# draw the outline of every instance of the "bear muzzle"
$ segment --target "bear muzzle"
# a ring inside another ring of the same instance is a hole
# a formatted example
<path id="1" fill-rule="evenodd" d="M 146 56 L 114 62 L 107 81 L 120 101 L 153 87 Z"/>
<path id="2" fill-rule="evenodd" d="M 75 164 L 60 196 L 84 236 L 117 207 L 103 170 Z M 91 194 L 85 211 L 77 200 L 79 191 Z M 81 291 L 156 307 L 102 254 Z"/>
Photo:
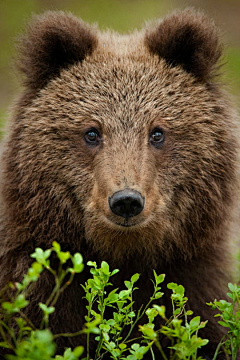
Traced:
<path id="1" fill-rule="evenodd" d="M 130 189 L 125 189 L 116 192 L 110 197 L 109 198 L 109 206 L 111 210 L 114 214 L 119 216 L 122 217 L 127 220 L 128 219 L 136 216 L 142 212 L 144 208 L 145 202 L 145 198 L 138 191 Z"/>

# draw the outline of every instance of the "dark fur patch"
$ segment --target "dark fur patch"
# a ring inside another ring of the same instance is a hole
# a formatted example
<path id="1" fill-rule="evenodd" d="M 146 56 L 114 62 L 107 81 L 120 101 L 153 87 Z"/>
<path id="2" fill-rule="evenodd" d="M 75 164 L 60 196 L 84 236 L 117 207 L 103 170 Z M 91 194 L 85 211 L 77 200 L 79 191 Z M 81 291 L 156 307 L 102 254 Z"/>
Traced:
<path id="1" fill-rule="evenodd" d="M 61 12 L 48 11 L 42 15 L 34 17 L 28 27 L 25 35 L 20 38 L 18 46 L 19 57 L 18 66 L 26 76 L 25 83 L 33 89 L 38 89 L 44 87 L 49 80 L 54 77 L 59 75 L 61 69 L 65 68 L 75 63 L 80 62 L 88 55 L 91 54 L 97 43 L 97 40 L 92 29 L 82 21 L 72 15 Z"/>
<path id="2" fill-rule="evenodd" d="M 206 81 L 214 74 L 215 66 L 222 53 L 222 47 L 219 42 L 218 30 L 216 28 L 213 22 L 206 18 L 203 13 L 194 11 L 189 8 L 183 11 L 178 11 L 172 14 L 159 23 L 153 31 L 151 27 L 146 33 L 145 42 L 151 53 L 156 54 L 165 59 L 167 63 L 173 66 L 181 65 L 187 72 L 194 74 L 199 80 Z"/>

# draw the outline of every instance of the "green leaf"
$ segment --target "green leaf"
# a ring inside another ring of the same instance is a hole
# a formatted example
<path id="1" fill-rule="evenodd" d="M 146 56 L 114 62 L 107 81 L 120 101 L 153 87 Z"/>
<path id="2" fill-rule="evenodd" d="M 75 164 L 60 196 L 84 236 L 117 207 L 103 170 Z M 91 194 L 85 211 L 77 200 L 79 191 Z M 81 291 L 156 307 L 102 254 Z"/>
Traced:
<path id="1" fill-rule="evenodd" d="M 117 293 L 116 295 L 116 291 L 119 289 L 114 289 L 114 290 L 110 292 L 105 300 L 105 303 L 110 303 L 115 302 L 117 301 L 119 296 L 118 295 Z"/>
<path id="2" fill-rule="evenodd" d="M 162 292 L 157 292 L 155 295 L 155 299 L 159 299 L 165 294 Z"/>
<path id="3" fill-rule="evenodd" d="M 75 253 L 72 258 L 73 268 L 76 273 L 80 273 L 82 272 L 84 267 L 83 262 L 83 258 L 81 254 L 79 253 Z"/>
<path id="4" fill-rule="evenodd" d="M 11 348 L 10 343 L 9 345 L 7 341 L 4 342 L 0 342 L 0 347 L 7 348 L 5 349 L 10 349 Z"/>
<path id="5" fill-rule="evenodd" d="M 226 323 L 222 321 L 218 321 L 218 322 L 221 326 L 229 328 L 229 325 Z"/>
<path id="6" fill-rule="evenodd" d="M 112 348 L 111 353 L 114 359 L 118 359 L 121 354 L 121 351 L 118 349 L 113 349 Z"/>
<path id="7" fill-rule="evenodd" d="M 126 359 L 129 360 L 137 360 L 137 358 L 133 355 L 128 355 Z"/>
<path id="8" fill-rule="evenodd" d="M 119 272 L 119 269 L 116 269 L 111 272 L 111 276 L 112 276 Z"/>
<path id="9" fill-rule="evenodd" d="M 103 331 L 102 334 L 105 341 L 108 342 L 110 338 L 107 332 Z"/>
<path id="10" fill-rule="evenodd" d="M 96 262 L 88 261 L 87 264 L 89 266 L 91 266 L 95 268 L 97 267 Z"/>
<path id="11" fill-rule="evenodd" d="M 4 302 L 2 303 L 2 307 L 10 313 L 16 313 L 20 311 L 21 309 L 26 307 L 29 303 L 29 301 L 24 298 L 26 297 L 22 294 L 19 294 L 16 298 L 13 303 L 8 302 Z"/>
<path id="12" fill-rule="evenodd" d="M 129 281 L 124 281 L 124 283 L 127 288 L 127 289 L 131 289 L 132 287 L 132 283 Z"/>
<path id="13" fill-rule="evenodd" d="M 13 312 L 13 304 L 9 302 L 3 302 L 2 304 L 2 308 L 6 310 L 10 313 Z"/>
<path id="14" fill-rule="evenodd" d="M 181 308 L 177 308 L 173 313 L 174 316 L 176 316 L 180 314 L 181 310 Z"/>
<path id="15" fill-rule="evenodd" d="M 180 284 L 177 288 L 177 292 L 178 294 L 183 296 L 185 291 L 185 288 L 181 285 Z"/>
<path id="16" fill-rule="evenodd" d="M 163 282 L 165 278 L 165 274 L 157 275 L 155 271 L 156 270 L 153 270 L 155 281 L 157 285 Z"/>
<path id="17" fill-rule="evenodd" d="M 63 356 L 62 360 L 77 360 L 77 358 L 73 352 L 71 348 L 67 348 L 64 353 Z"/>
<path id="18" fill-rule="evenodd" d="M 48 266 L 49 264 L 49 262 L 47 260 L 49 257 L 51 253 L 51 250 L 49 249 L 45 251 L 44 251 L 40 248 L 36 248 L 34 253 L 30 255 L 31 257 L 36 259 L 38 263 L 43 264 L 41 265 Z"/>
<path id="19" fill-rule="evenodd" d="M 138 282 L 138 280 L 140 276 L 141 275 L 137 273 L 132 276 L 130 281 L 133 283 L 135 283 L 137 280 Z"/>
<path id="20" fill-rule="evenodd" d="M 70 260 L 71 255 L 69 251 L 65 252 L 60 251 L 56 253 L 58 254 L 57 255 L 61 263 L 61 264 L 65 264 L 66 263 L 69 258 Z"/>
<path id="21" fill-rule="evenodd" d="M 147 314 L 150 323 L 152 323 L 154 319 L 158 314 L 158 311 L 154 308 L 148 308 L 146 311 L 146 316 Z"/>
<path id="22" fill-rule="evenodd" d="M 239 288 L 240 291 L 240 287 L 238 288 L 239 287 L 235 284 L 230 283 L 229 282 L 228 287 L 231 292 L 237 292 Z"/>
<path id="23" fill-rule="evenodd" d="M 138 344 L 133 344 L 131 347 L 132 349 L 136 351 L 137 350 L 139 349 L 140 345 Z"/>
<path id="24" fill-rule="evenodd" d="M 104 274 L 109 275 L 109 266 L 107 262 L 103 261 L 102 261 L 101 265 L 101 269 L 102 269 Z"/>
<path id="25" fill-rule="evenodd" d="M 39 306 L 44 313 L 45 315 L 49 315 L 55 311 L 55 308 L 53 307 L 48 307 L 43 303 L 39 303 Z"/>
<path id="26" fill-rule="evenodd" d="M 124 290 L 120 291 L 119 295 L 119 299 L 123 299 L 128 298 L 131 291 L 129 290 Z"/>
<path id="27" fill-rule="evenodd" d="M 136 315 L 133 311 L 129 313 L 128 316 L 128 317 L 132 318 L 136 316 Z"/>
<path id="28" fill-rule="evenodd" d="M 21 329 L 26 325 L 26 321 L 23 319 L 19 317 L 20 318 L 16 318 L 15 320 L 19 328 Z"/>
<path id="29" fill-rule="evenodd" d="M 52 243 L 53 249 L 57 252 L 59 252 L 61 249 L 60 244 L 55 241 Z"/>
<path id="30" fill-rule="evenodd" d="M 117 323 L 116 322 L 114 319 L 110 319 L 107 321 L 107 325 L 112 326 L 113 326 Z"/>
<path id="31" fill-rule="evenodd" d="M 200 343 L 199 347 L 206 346 L 209 342 L 209 340 L 207 339 L 201 339 L 201 345 Z"/>
<path id="32" fill-rule="evenodd" d="M 190 328 L 197 328 L 199 326 L 200 322 L 200 316 L 197 316 L 195 317 L 191 320 L 189 324 L 190 326 Z"/>
<path id="33" fill-rule="evenodd" d="M 166 309 L 164 305 L 160 306 L 156 305 L 153 305 L 153 307 L 157 310 L 159 315 L 163 318 L 165 318 L 165 313 Z"/>
<path id="34" fill-rule="evenodd" d="M 106 324 L 100 324 L 99 326 L 100 330 L 104 331 L 105 332 L 109 332 L 110 328 L 110 326 Z"/>
<path id="35" fill-rule="evenodd" d="M 176 290 L 178 286 L 176 283 L 168 283 L 167 286 L 168 289 L 172 290 Z"/>
<path id="36" fill-rule="evenodd" d="M 144 326 L 139 326 L 140 331 L 142 332 L 144 336 L 148 337 L 151 340 L 155 340 L 157 337 L 157 333 L 151 328 L 147 325 L 142 325 Z"/>
<path id="37" fill-rule="evenodd" d="M 38 263 L 39 262 L 34 262 L 28 270 L 28 273 L 24 277 L 23 283 L 27 285 L 32 281 L 37 281 L 43 269 L 42 264 Z"/>

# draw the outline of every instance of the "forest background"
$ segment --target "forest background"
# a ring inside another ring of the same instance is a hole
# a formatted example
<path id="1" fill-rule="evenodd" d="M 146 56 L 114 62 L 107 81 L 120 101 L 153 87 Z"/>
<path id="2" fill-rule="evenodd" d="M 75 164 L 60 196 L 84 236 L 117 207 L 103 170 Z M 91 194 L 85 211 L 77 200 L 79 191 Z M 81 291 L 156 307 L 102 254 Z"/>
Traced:
<path id="1" fill-rule="evenodd" d="M 15 50 L 15 43 L 17 36 L 23 32 L 26 24 L 33 13 L 37 14 L 47 10 L 57 10 L 70 11 L 77 16 L 90 23 L 97 23 L 100 29 L 110 28 L 123 33 L 129 32 L 135 28 L 140 28 L 147 21 L 161 17 L 176 9 L 182 9 L 188 6 L 191 6 L 204 11 L 210 18 L 214 19 L 217 25 L 222 30 L 222 40 L 225 45 L 225 54 L 222 60 L 224 64 L 222 80 L 226 84 L 235 98 L 235 100 L 240 109 L 240 0 L 0 0 L 0 127 L 2 129 L 12 105 L 21 91 L 20 78 L 14 66 Z"/>

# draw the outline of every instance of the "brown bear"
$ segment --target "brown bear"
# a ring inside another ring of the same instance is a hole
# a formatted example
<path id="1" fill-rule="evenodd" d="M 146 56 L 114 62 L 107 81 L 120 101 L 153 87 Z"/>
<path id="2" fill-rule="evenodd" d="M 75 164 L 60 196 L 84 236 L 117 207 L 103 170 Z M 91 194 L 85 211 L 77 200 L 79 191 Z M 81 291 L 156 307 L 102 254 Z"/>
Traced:
<path id="1" fill-rule="evenodd" d="M 208 324 L 200 335 L 211 340 L 202 354 L 210 359 L 223 333 L 206 302 L 225 297 L 225 290 L 230 273 L 230 233 L 237 190 L 237 117 L 228 98 L 218 80 L 218 61 L 222 53 L 218 32 L 213 24 L 201 13 L 188 9 L 173 14 L 129 35 L 120 35 L 111 31 L 101 32 L 71 15 L 60 12 L 48 12 L 33 19 L 19 43 L 19 68 L 24 76 L 23 93 L 13 110 L 13 115 L 2 148 L 1 166 L 0 261 L 0 288 L 11 280 L 21 280 L 31 261 L 29 256 L 37 246 L 47 249 L 55 239 L 66 250 L 82 252 L 85 260 L 107 261 L 111 268 L 120 268 L 120 273 L 115 276 L 115 286 L 121 287 L 124 281 L 137 272 L 141 273 L 135 305 L 146 304 L 152 292 L 151 278 L 153 268 L 158 273 L 165 273 L 167 283 L 172 281 L 183 285 L 189 298 L 189 307 L 204 320 L 208 319 Z M 84 322 L 83 294 L 80 283 L 86 281 L 86 272 L 79 275 L 59 300 L 49 326 L 54 333 L 73 332 L 80 330 Z M 53 280 L 44 273 L 33 295 L 33 303 L 44 301 L 52 289 Z M 60 338 L 58 342 L 59 350 L 67 346 L 76 346 L 85 340 L 80 338 Z M 38 325 L 41 313 L 32 308 L 28 311 L 32 320 Z M 160 300 L 170 310 L 171 304 L 168 296 Z"/>

